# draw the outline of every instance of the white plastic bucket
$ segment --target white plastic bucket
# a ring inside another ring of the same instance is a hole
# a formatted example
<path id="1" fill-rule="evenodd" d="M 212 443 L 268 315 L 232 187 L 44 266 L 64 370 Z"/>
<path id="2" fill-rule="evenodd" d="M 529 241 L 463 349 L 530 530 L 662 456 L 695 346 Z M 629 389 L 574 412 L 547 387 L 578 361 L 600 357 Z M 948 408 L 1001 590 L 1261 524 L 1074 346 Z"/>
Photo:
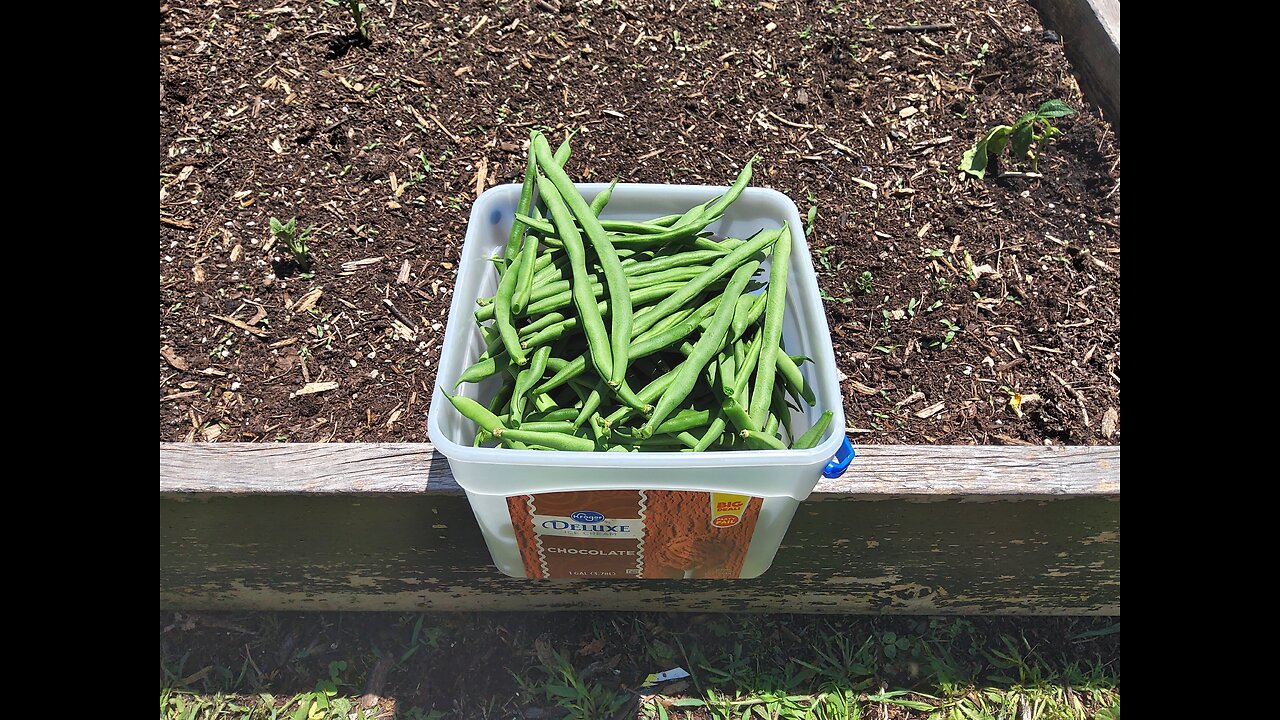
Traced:
<path id="1" fill-rule="evenodd" d="M 824 438 L 812 449 L 710 452 L 582 453 L 471 447 L 476 426 L 457 412 L 442 394 L 484 352 L 484 342 L 474 319 L 477 298 L 494 295 L 498 276 L 490 259 L 505 249 L 521 187 L 512 183 L 487 190 L 475 201 L 467 230 L 429 414 L 429 435 L 438 450 L 448 458 L 454 477 L 466 493 L 498 570 L 513 577 L 645 578 L 650 577 L 756 577 L 768 569 L 800 501 L 805 500 L 822 475 L 839 476 L 853 457 L 845 435 L 841 393 L 828 326 L 796 205 L 784 195 L 771 189 L 747 188 L 710 230 L 721 236 L 743 237 L 788 223 L 793 238 L 782 343 L 788 352 L 813 359 L 800 367 L 817 398 L 816 406 L 793 413 L 792 424 L 801 433 L 829 409 L 834 415 Z M 618 184 L 604 212 L 605 219 L 640 220 L 684 211 L 724 193 L 725 187 Z M 708 513 L 717 531 L 703 531 L 701 519 L 692 526 L 712 549 L 694 547 L 673 536 L 669 521 L 684 526 Z M 485 402 L 499 389 L 497 377 L 478 384 L 463 384 L 457 391 Z M 623 559 L 600 556 L 607 540 L 627 540 Z M 622 519 L 596 509 L 599 504 L 633 507 Z M 594 182 L 576 186 L 588 200 L 608 186 Z M 732 542 L 720 538 L 745 532 L 750 536 Z"/>

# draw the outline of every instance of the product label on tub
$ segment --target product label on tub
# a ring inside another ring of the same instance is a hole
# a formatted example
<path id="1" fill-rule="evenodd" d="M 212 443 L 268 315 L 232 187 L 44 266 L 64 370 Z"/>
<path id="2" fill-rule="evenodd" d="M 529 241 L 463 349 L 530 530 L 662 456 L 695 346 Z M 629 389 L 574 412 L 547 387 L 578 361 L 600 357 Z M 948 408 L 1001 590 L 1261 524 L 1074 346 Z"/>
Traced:
<path id="1" fill-rule="evenodd" d="M 712 492 L 647 490 L 600 490 L 511 496 L 506 499 L 527 575 L 532 578 L 739 578 L 762 503 L 760 497 Z"/>

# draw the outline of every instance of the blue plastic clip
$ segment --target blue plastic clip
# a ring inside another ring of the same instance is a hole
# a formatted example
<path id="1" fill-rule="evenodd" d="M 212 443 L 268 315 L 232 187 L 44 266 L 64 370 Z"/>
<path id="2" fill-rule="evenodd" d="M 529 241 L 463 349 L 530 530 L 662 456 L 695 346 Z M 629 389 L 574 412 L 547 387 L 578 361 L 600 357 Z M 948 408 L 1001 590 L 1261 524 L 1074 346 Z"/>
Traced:
<path id="1" fill-rule="evenodd" d="M 822 473 L 825 478 L 836 478 L 843 475 L 854 458 L 856 454 L 847 436 L 846 436 L 833 458 L 825 467 Z"/>

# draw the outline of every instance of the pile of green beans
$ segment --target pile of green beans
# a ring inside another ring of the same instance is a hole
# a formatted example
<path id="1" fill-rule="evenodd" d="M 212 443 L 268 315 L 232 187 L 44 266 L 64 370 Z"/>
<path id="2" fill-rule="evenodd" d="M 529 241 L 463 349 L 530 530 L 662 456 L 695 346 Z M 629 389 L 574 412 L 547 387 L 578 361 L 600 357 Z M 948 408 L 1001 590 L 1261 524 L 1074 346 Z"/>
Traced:
<path id="1" fill-rule="evenodd" d="M 809 359 L 790 355 L 781 347 L 792 229 L 764 229 L 745 239 L 714 239 L 704 230 L 719 219 L 752 180 L 752 158 L 725 194 L 684 213 L 637 222 L 600 219 L 617 181 L 588 204 L 562 168 L 571 155 L 568 137 L 554 153 L 543 134 L 533 130 L 522 190 L 504 255 L 493 261 L 500 275 L 495 296 L 477 299 L 476 319 L 486 340 L 486 352 L 462 373 L 456 384 L 500 378 L 499 391 L 485 402 L 445 393 L 456 409 L 478 427 L 473 443 L 518 449 L 643 452 L 647 451 L 778 450 L 814 447 L 824 435 L 833 413 L 825 411 L 816 424 L 798 435 L 792 432 L 792 410 L 817 401 L 798 366 Z M 766 284 L 756 274 L 769 255 L 773 256 Z"/>

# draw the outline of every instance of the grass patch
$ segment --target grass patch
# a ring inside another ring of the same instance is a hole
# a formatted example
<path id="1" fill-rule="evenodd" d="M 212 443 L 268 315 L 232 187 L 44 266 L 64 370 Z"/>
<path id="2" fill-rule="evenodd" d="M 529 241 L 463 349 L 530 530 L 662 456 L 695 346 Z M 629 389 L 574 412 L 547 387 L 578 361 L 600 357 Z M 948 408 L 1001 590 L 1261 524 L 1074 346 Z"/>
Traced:
<path id="1" fill-rule="evenodd" d="M 924 719 L 991 720 L 1119 718 L 1120 626 L 1117 619 L 900 617 L 622 613 L 426 614 L 160 613 L 160 685 L 161 719 L 270 718 L 297 720 L 509 718 L 817 719 Z M 646 676 L 679 666 L 691 675 L 642 690 Z"/>

